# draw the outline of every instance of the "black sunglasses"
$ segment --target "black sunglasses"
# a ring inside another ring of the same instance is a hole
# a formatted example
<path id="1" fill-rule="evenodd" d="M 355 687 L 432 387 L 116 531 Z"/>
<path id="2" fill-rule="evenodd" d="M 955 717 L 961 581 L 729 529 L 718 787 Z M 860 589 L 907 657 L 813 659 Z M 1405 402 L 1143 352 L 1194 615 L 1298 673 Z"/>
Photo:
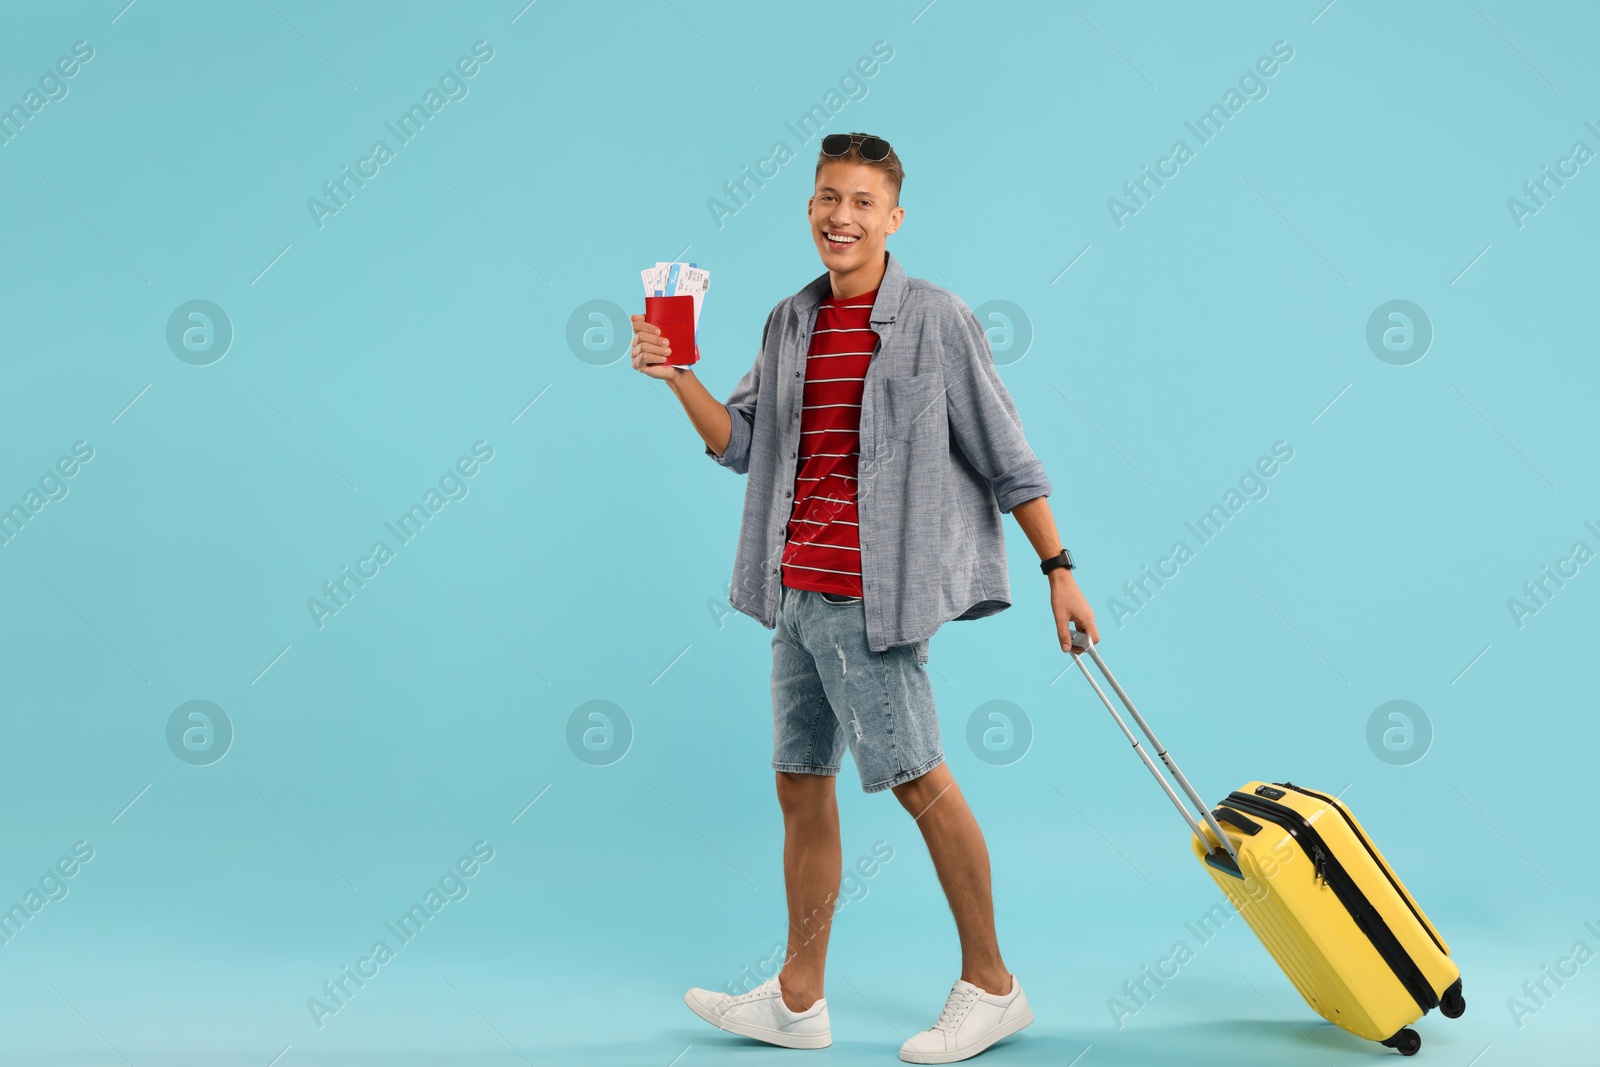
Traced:
<path id="1" fill-rule="evenodd" d="M 860 142 L 860 156 L 864 159 L 875 162 L 883 160 L 890 154 L 891 148 L 888 142 L 875 136 L 857 138 L 847 134 L 837 133 L 825 136 L 820 143 L 822 154 L 835 157 L 845 155 L 854 143 Z"/>

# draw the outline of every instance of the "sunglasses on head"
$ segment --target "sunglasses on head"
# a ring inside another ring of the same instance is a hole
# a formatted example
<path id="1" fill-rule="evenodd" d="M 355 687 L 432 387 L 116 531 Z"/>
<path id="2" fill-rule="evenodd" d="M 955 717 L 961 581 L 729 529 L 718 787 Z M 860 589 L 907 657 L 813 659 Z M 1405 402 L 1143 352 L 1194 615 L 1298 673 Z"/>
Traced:
<path id="1" fill-rule="evenodd" d="M 886 158 L 892 149 L 888 142 L 875 136 L 855 137 L 848 134 L 837 133 L 825 136 L 820 143 L 822 154 L 835 157 L 845 155 L 854 143 L 860 142 L 860 157 L 870 161 L 880 161 Z"/>

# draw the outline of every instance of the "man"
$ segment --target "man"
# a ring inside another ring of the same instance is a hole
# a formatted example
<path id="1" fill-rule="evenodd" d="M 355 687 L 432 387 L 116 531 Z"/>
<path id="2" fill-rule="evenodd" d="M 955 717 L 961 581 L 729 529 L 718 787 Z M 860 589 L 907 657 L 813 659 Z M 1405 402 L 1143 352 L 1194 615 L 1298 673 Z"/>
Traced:
<path id="1" fill-rule="evenodd" d="M 1070 654 L 1073 625 L 1099 641 L 1093 614 L 1075 581 L 1046 500 L 1051 486 L 1029 445 L 977 318 L 954 293 L 906 274 L 884 245 L 903 222 L 901 161 L 883 139 L 854 132 L 823 137 L 808 214 L 811 236 L 828 272 L 776 306 L 767 319 L 759 355 L 724 405 L 709 394 L 691 368 L 661 365 L 669 351 L 659 331 L 634 315 L 633 367 L 671 386 L 716 463 L 749 475 L 730 602 L 773 630 L 774 771 L 785 827 L 784 865 L 789 919 L 788 950 L 780 973 L 742 996 L 691 988 L 685 1002 L 701 1017 L 725 1030 L 789 1048 L 821 1048 L 832 1043 L 823 986 L 826 947 L 842 874 L 835 776 L 848 746 L 867 793 L 891 788 L 922 831 L 959 931 L 963 968 L 935 1025 L 907 1039 L 899 1053 L 906 1062 L 943 1063 L 966 1059 L 1033 1021 L 1027 998 L 1001 958 L 994 927 L 988 855 L 980 829 L 944 761 L 927 665 L 929 637 L 945 621 L 989 616 L 1011 605 L 1000 513 L 1012 513 L 1045 564 L 1056 640 Z"/>

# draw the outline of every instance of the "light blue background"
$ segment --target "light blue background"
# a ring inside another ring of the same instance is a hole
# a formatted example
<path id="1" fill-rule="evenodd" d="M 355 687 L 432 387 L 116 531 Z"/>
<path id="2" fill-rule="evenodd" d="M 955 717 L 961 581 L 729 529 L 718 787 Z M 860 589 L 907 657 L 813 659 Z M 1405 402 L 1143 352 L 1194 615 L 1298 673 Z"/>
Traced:
<path id="1" fill-rule="evenodd" d="M 1505 203 L 1600 121 L 1593 8 L 1566 4 L 982 5 L 953 0 L 826 8 L 705 2 L 350 4 L 98 2 L 9 8 L 0 37 L 0 104 L 10 105 L 80 39 L 95 56 L 0 152 L 5 231 L 0 259 L 0 504 L 10 506 L 80 439 L 95 455 L 0 553 L 5 752 L 0 904 L 15 900 L 80 839 L 95 855 L 0 953 L 0 1025 L 8 1062 L 105 1064 L 740 1063 L 795 1058 L 707 1028 L 680 1003 L 686 986 L 722 987 L 784 937 L 781 836 L 770 761 L 769 630 L 724 611 L 745 481 L 712 464 L 669 392 L 628 368 L 624 323 L 598 354 L 569 347 L 568 319 L 589 300 L 640 310 L 639 268 L 679 257 L 711 269 L 700 375 L 722 397 L 751 364 L 768 309 L 822 271 L 802 219 L 816 148 L 785 130 L 881 40 L 894 52 L 826 127 L 883 134 L 906 161 L 905 225 L 889 242 L 912 276 L 1024 309 L 1035 338 L 1022 355 L 992 321 L 1002 374 L 1055 487 L 1051 505 L 1105 631 L 1104 653 L 1209 798 L 1258 776 L 1341 790 L 1450 942 L 1465 975 L 1468 1015 L 1419 1024 L 1431 1063 L 1578 1064 L 1593 1056 L 1600 962 L 1590 963 L 1518 1028 L 1506 1002 L 1600 923 L 1590 813 L 1600 575 L 1590 563 L 1519 629 L 1506 602 L 1600 523 L 1594 456 L 1596 163 L 1518 228 Z M 1030 545 L 1007 519 L 1015 608 L 938 633 L 931 658 L 947 754 L 990 844 L 1001 945 L 1039 1020 L 984 1063 L 1357 1063 L 1384 1052 L 1319 1021 L 1236 920 L 1119 1030 L 1106 1004 L 1221 897 L 1189 856 L 1181 825 L 1058 648 Z M 864 797 L 851 764 L 840 779 L 846 864 L 884 840 L 895 855 L 837 917 L 828 988 L 836 1044 L 807 1062 L 890 1063 L 902 1038 L 931 1023 L 960 967 L 954 929 L 916 827 L 887 793 Z M 495 859 L 320 1030 L 305 1004 L 480 839 Z M 305 204 L 480 39 L 495 55 L 426 128 L 319 230 Z M 495 458 L 323 629 L 305 605 L 480 439 Z M 1280 439 L 1295 458 L 1121 630 L 1108 603 Z M 1105 206 L 1279 40 L 1294 58 L 1123 228 Z M 196 768 L 167 748 L 167 717 L 194 698 L 218 703 L 237 733 L 224 760 Z M 192 367 L 166 347 L 168 316 L 195 298 L 223 307 L 237 334 L 220 362 Z M 1436 332 L 1424 359 L 1393 367 L 1366 347 L 1368 315 L 1394 298 L 1420 304 Z M 1422 760 L 1395 767 L 1368 750 L 1367 718 L 1392 698 L 1424 708 L 1435 737 Z M 624 759 L 593 767 L 568 748 L 567 718 L 590 699 L 619 704 L 635 733 Z M 991 699 L 1023 708 L 1035 737 L 1021 760 L 994 767 L 966 745 L 968 717 Z M 798 156 L 719 229 L 706 203 L 781 138 Z"/>

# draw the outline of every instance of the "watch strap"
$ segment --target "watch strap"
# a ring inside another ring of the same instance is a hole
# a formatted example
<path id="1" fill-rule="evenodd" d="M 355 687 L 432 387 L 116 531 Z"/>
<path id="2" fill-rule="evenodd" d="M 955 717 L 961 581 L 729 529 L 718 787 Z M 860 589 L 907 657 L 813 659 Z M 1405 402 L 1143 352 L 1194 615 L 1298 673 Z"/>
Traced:
<path id="1" fill-rule="evenodd" d="M 1040 566 L 1041 572 L 1048 576 L 1051 570 L 1062 568 L 1073 570 L 1075 566 L 1069 551 L 1064 548 L 1062 552 L 1041 562 Z"/>

